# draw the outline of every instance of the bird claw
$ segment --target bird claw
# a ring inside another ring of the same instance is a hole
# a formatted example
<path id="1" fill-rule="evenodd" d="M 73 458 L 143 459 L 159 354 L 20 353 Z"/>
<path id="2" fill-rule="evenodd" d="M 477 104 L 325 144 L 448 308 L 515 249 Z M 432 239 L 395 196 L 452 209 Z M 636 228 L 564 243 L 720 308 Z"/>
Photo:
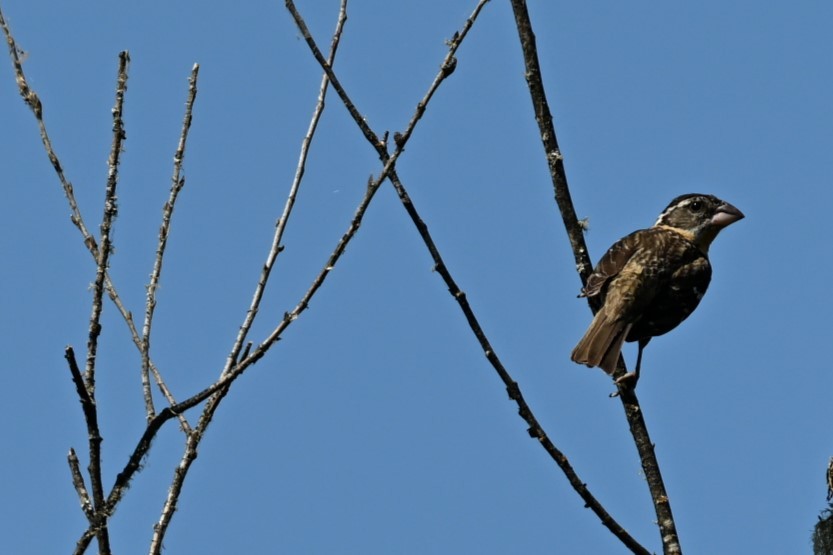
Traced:
<path id="1" fill-rule="evenodd" d="M 633 391 L 636 386 L 638 379 L 638 375 L 634 372 L 629 372 L 615 379 L 614 382 L 618 389 L 608 395 L 611 398 L 617 398 L 622 390 L 629 390 Z"/>
<path id="2" fill-rule="evenodd" d="M 635 389 L 638 379 L 638 374 L 635 372 L 629 372 L 625 374 L 614 380 L 614 383 L 618 386 L 631 389 Z"/>

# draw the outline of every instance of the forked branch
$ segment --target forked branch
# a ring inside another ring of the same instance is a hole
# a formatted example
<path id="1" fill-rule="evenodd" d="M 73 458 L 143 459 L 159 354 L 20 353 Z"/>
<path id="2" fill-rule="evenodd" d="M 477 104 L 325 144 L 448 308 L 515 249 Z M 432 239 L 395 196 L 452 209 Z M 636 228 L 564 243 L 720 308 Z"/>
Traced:
<path id="1" fill-rule="evenodd" d="M 98 245 L 94 237 L 90 234 L 76 200 L 72 183 L 66 177 L 63 167 L 50 139 L 44 119 L 44 108 L 37 94 L 29 85 L 23 69 L 21 57 L 21 51 L 18 47 L 0 8 L 0 22 L 9 50 L 20 94 L 36 118 L 45 152 L 60 182 L 70 209 L 70 217 L 71 221 L 79 231 L 86 247 L 93 259 L 97 265 L 100 256 Z M 109 273 L 105 268 L 104 285 L 107 294 L 116 307 L 127 326 L 134 344 L 141 354 L 142 350 L 142 340 L 137 329 L 131 313 L 122 302 L 117 290 L 110 277 Z M 157 377 L 158 372 L 151 359 L 149 363 L 150 369 Z M 164 384 L 159 384 L 167 398 L 172 399 L 164 388 Z"/>

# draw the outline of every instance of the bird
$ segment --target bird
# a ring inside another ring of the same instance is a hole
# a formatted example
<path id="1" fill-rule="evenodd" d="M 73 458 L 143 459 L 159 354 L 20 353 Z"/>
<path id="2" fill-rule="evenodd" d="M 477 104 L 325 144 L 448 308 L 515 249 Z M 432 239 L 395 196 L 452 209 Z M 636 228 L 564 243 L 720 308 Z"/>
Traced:
<path id="1" fill-rule="evenodd" d="M 635 231 L 613 244 L 602 257 L 589 277 L 579 296 L 594 300 L 600 306 L 586 332 L 571 353 L 572 361 L 592 367 L 600 367 L 611 376 L 615 371 L 623 343 L 637 341 L 638 349 L 635 371 L 616 379 L 617 383 L 635 387 L 639 377 L 643 351 L 651 339 L 673 330 L 695 310 L 706 291 L 711 279 L 712 270 L 708 255 L 710 245 L 722 229 L 744 218 L 744 214 L 734 206 L 710 194 L 691 193 L 675 197 L 662 212 L 652 227 Z"/>

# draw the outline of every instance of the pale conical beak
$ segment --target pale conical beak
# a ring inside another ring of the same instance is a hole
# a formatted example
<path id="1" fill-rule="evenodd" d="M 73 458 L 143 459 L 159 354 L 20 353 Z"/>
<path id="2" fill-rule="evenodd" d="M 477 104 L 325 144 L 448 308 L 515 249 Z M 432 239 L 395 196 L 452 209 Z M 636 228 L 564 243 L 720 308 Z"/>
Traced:
<path id="1" fill-rule="evenodd" d="M 718 208 L 711 220 L 711 223 L 719 228 L 724 228 L 735 222 L 744 218 L 744 214 L 734 206 L 724 201 Z"/>

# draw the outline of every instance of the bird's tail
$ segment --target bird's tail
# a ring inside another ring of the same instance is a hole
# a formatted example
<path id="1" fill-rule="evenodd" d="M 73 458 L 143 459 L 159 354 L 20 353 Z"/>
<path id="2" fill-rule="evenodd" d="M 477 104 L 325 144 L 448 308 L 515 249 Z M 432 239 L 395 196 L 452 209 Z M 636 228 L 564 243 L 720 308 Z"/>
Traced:
<path id="1" fill-rule="evenodd" d="M 622 345 L 632 325 L 609 317 L 607 310 L 603 307 L 596 315 L 583 337 L 572 351 L 571 358 L 574 362 L 592 367 L 599 367 L 609 374 L 613 374 L 617 365 Z"/>

